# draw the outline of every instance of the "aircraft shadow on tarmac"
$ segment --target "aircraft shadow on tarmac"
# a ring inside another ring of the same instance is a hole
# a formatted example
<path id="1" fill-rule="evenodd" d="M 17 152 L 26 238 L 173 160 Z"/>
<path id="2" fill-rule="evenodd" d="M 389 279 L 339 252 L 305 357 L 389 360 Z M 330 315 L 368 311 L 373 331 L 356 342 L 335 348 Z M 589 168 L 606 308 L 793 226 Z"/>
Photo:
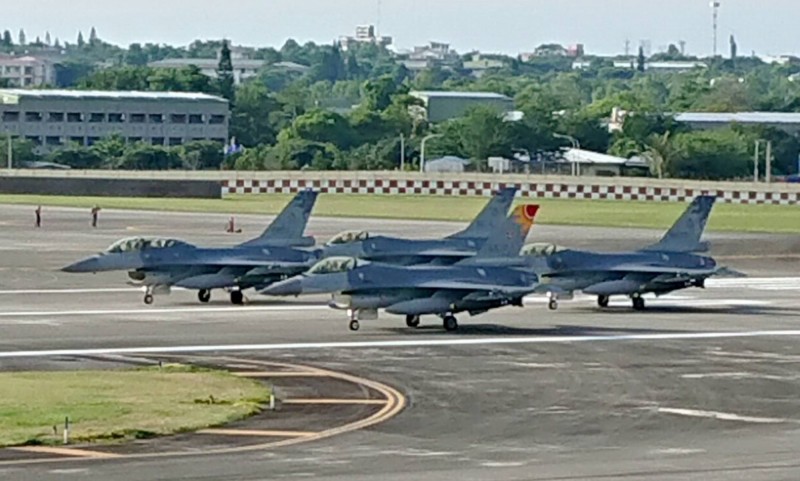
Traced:
<path id="1" fill-rule="evenodd" d="M 564 325 L 559 325 L 554 327 L 532 328 L 524 328 L 512 327 L 496 324 L 466 324 L 460 324 L 456 335 L 470 335 L 483 336 L 487 335 L 498 336 L 536 336 L 549 337 L 572 336 L 598 336 L 644 334 L 678 334 L 691 332 L 683 330 L 637 328 Z M 413 330 L 406 327 L 386 328 L 382 330 L 397 334 L 412 335 L 417 333 L 451 335 L 443 330 L 439 324 L 423 325 Z"/>

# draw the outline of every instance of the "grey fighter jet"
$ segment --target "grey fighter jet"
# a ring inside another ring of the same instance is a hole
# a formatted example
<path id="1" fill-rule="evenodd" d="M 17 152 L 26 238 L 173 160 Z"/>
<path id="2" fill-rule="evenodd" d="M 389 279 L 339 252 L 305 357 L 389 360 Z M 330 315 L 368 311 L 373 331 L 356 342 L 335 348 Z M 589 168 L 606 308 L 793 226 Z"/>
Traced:
<path id="1" fill-rule="evenodd" d="M 144 303 L 153 304 L 155 294 L 168 294 L 174 286 L 198 291 L 198 301 L 205 303 L 210 301 L 212 288 L 229 290 L 231 302 L 238 305 L 243 303 L 244 297 L 242 291 L 249 288 L 261 289 L 273 283 L 304 271 L 318 260 L 319 253 L 299 248 L 314 246 L 314 239 L 303 234 L 318 193 L 311 191 L 305 191 L 298 194 L 283 210 L 260 236 L 237 246 L 221 248 L 203 248 L 175 239 L 141 238 L 126 238 L 115 243 L 104 252 L 79 261 L 61 269 L 70 273 L 92 273 L 122 270 L 127 271 L 133 285 L 145 286 Z"/>
<path id="2" fill-rule="evenodd" d="M 661 295 L 689 287 L 703 287 L 707 278 L 717 275 L 736 276 L 742 275 L 729 269 L 718 266 L 713 258 L 696 253 L 707 251 L 709 246 L 701 238 L 716 198 L 712 196 L 696 197 L 684 213 L 658 243 L 633 252 L 602 253 L 567 249 L 552 245 L 534 244 L 523 248 L 523 256 L 528 264 L 541 278 L 540 292 L 547 292 L 549 299 L 549 309 L 557 310 L 559 297 L 569 297 L 576 291 L 597 296 L 598 307 L 608 308 L 610 296 L 623 295 L 631 298 L 634 310 L 645 310 L 644 294 L 651 293 Z"/>
<path id="3" fill-rule="evenodd" d="M 385 263 L 404 265 L 426 264 L 451 265 L 462 259 L 473 256 L 495 230 L 502 227 L 517 191 L 517 187 L 508 187 L 500 190 L 490 201 L 466 229 L 443 239 L 411 239 L 371 235 L 367 232 L 346 232 L 336 236 L 322 248 L 322 257 L 355 257 L 360 259 Z"/>
<path id="4" fill-rule="evenodd" d="M 348 311 L 350 318 L 349 328 L 354 331 L 359 329 L 359 320 L 376 319 L 381 308 L 392 314 L 405 315 L 408 327 L 418 327 L 421 315 L 440 315 L 446 331 L 454 331 L 459 326 L 455 314 L 465 312 L 475 315 L 508 305 L 522 306 L 522 298 L 535 290 L 538 280 L 536 275 L 527 270 L 504 267 L 483 266 L 480 261 L 513 256 L 518 254 L 533 222 L 538 206 L 522 205 L 517 207 L 499 228 L 485 241 L 475 257 L 450 266 L 426 265 L 405 266 L 393 265 L 347 257 L 335 257 L 322 260 L 303 275 L 274 284 L 261 292 L 268 295 L 285 296 L 331 293 L 333 298 L 329 305 L 333 308 Z"/>

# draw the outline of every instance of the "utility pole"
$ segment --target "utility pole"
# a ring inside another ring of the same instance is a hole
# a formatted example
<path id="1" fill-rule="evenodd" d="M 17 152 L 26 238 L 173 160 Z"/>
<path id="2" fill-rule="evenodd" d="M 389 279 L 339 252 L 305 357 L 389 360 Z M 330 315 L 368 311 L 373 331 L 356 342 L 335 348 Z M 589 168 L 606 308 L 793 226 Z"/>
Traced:
<path id="1" fill-rule="evenodd" d="M 766 155 L 765 164 L 766 162 L 765 171 L 765 183 L 771 183 L 771 175 L 772 153 L 772 142 L 768 141 L 766 145 Z"/>
<path id="2" fill-rule="evenodd" d="M 762 141 L 760 139 L 755 141 L 754 163 L 753 178 L 753 182 L 757 184 L 759 177 L 759 172 L 758 165 L 759 161 L 760 145 Z"/>

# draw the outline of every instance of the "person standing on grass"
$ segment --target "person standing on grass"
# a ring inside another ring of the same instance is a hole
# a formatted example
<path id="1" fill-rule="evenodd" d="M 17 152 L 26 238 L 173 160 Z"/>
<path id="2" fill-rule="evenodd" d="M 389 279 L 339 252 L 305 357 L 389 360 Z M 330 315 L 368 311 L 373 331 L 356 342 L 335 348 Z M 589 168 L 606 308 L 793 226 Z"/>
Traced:
<path id="1" fill-rule="evenodd" d="M 95 205 L 91 210 L 92 222 L 92 226 L 93 228 L 97 228 L 99 213 L 101 209 L 98 205 Z"/>
<path id="2" fill-rule="evenodd" d="M 35 227 L 40 229 L 41 225 L 41 216 L 42 208 L 40 204 L 35 210 Z"/>

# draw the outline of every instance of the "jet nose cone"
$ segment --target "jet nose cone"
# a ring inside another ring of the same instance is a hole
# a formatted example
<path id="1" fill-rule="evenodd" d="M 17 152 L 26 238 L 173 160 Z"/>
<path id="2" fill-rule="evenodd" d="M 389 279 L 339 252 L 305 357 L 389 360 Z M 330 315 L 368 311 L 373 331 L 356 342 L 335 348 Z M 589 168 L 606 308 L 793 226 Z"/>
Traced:
<path id="1" fill-rule="evenodd" d="M 302 278 L 292 278 L 273 284 L 260 292 L 263 294 L 274 296 L 296 296 L 302 294 L 303 290 Z"/>
<path id="2" fill-rule="evenodd" d="M 73 273 L 80 273 L 95 272 L 97 269 L 99 263 L 97 257 L 90 257 L 66 266 L 61 269 L 62 272 Z"/>

